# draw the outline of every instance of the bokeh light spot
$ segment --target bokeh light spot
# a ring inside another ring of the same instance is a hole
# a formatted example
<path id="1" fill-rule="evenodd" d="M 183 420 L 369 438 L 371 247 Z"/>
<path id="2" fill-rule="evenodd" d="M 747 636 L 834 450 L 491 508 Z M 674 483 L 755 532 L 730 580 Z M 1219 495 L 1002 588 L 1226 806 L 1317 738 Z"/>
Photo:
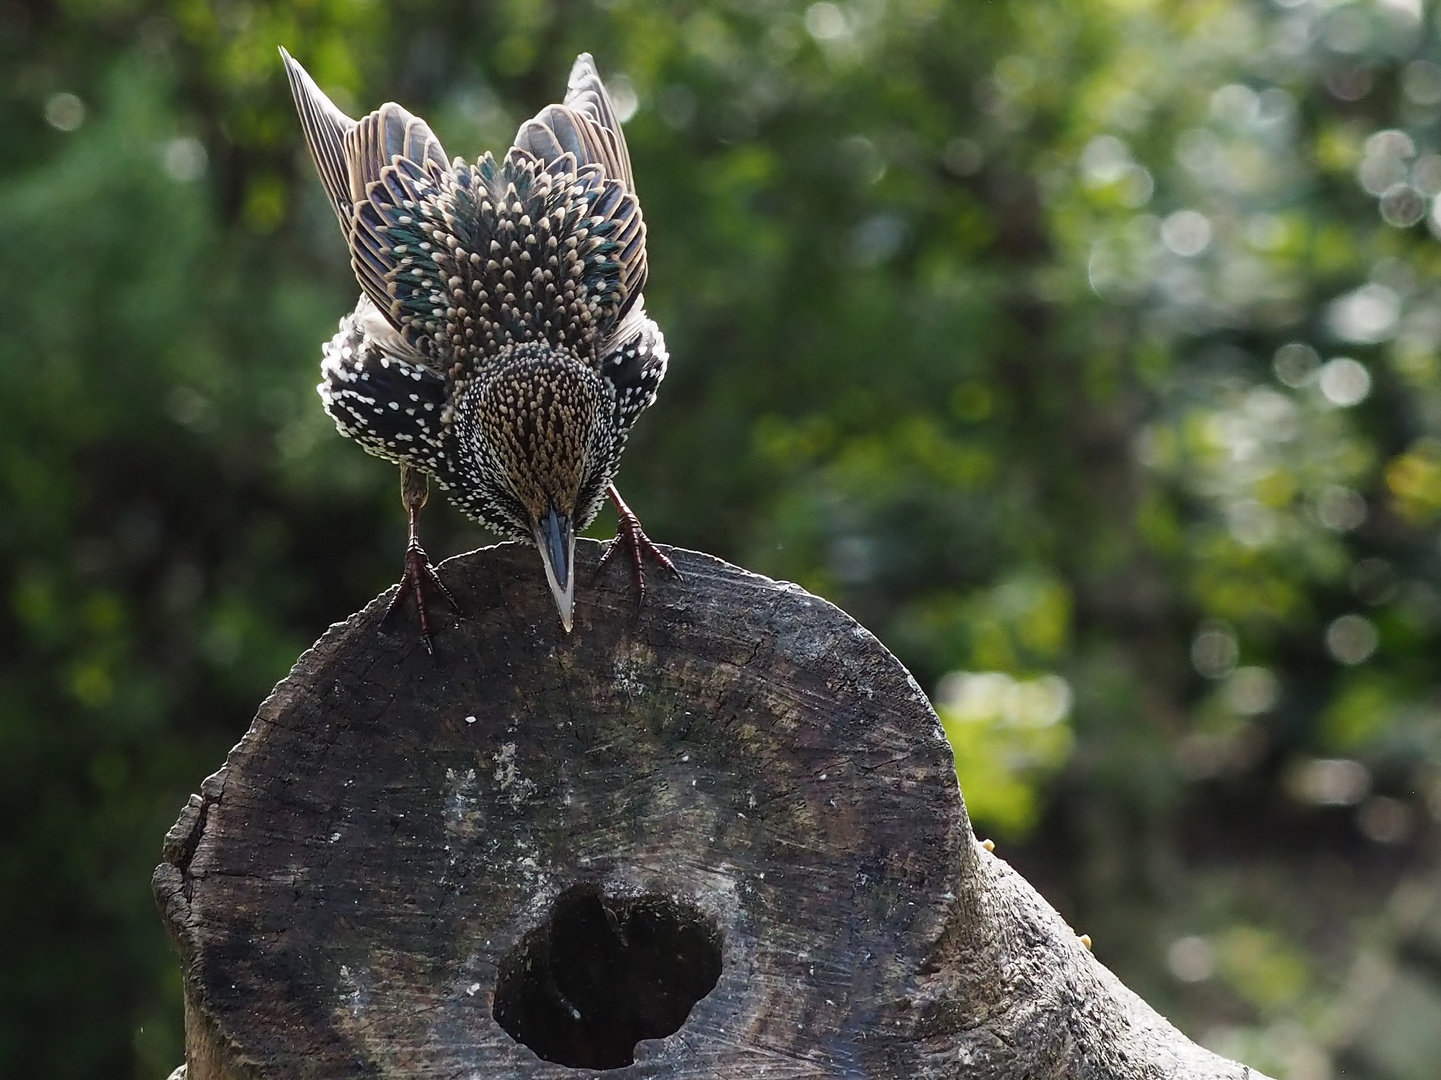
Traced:
<path id="1" fill-rule="evenodd" d="M 1379 635 L 1374 625 L 1363 616 L 1353 613 L 1340 616 L 1329 624 L 1325 632 L 1326 648 L 1333 658 L 1346 665 L 1355 665 L 1365 662 L 1374 654 L 1379 644 Z"/>
<path id="2" fill-rule="evenodd" d="M 77 130 L 84 121 L 86 113 L 85 105 L 77 95 L 67 92 L 53 94 L 47 101 L 44 110 L 45 121 L 56 129 L 67 132 Z"/>

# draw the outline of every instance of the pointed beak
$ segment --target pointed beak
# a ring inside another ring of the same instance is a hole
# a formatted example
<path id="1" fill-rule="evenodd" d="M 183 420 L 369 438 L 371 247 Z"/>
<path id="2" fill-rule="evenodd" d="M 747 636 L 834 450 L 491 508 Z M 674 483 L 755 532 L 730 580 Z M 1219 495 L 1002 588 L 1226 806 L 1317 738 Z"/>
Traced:
<path id="1" fill-rule="evenodd" d="M 575 536 L 571 517 L 558 513 L 552 507 L 533 526 L 533 535 L 544 565 L 546 576 L 559 611 L 563 627 L 569 633 L 572 629 L 573 621 Z"/>

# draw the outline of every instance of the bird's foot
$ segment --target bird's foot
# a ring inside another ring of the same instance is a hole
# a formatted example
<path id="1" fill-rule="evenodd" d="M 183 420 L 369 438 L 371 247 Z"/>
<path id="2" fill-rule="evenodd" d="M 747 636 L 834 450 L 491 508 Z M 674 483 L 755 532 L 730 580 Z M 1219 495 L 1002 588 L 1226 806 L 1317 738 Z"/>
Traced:
<path id="1" fill-rule="evenodd" d="M 617 535 L 605 549 L 596 568 L 595 575 L 599 575 L 621 545 L 625 546 L 630 552 L 634 580 L 638 594 L 637 605 L 643 605 L 646 592 L 645 558 L 647 554 L 678 579 L 683 577 L 671 559 L 656 546 L 646 535 L 637 516 L 622 502 L 616 499 L 618 512 Z"/>
<path id="2" fill-rule="evenodd" d="M 439 578 L 426 553 L 413 537 L 407 547 L 405 558 L 405 569 L 396 594 L 390 603 L 381 622 L 387 622 L 403 604 L 408 596 L 414 595 L 421 629 L 421 636 L 428 653 L 434 653 L 425 593 L 427 589 L 440 594 L 448 601 L 457 616 L 461 615 L 461 607 L 451 592 Z"/>

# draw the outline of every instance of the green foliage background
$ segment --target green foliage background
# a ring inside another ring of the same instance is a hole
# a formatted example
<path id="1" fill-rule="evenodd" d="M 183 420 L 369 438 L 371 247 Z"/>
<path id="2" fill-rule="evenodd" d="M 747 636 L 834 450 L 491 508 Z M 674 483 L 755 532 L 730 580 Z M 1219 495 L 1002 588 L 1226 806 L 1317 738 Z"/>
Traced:
<path id="1" fill-rule="evenodd" d="M 357 293 L 290 109 L 275 46 L 285 44 L 352 113 L 392 97 L 431 119 L 451 154 L 504 148 L 519 121 L 558 95 L 575 52 L 593 51 L 621 101 L 651 238 L 650 308 L 669 338 L 673 371 L 627 452 L 620 484 L 654 536 L 805 584 L 860 617 L 934 690 L 973 815 L 1127 981 L 1197 1038 L 1277 1074 L 1322 1078 L 1351 1051 L 1334 1011 L 1397 883 L 1427 864 L 1441 801 L 1441 565 L 1441 296 L 1433 200 L 1441 190 L 1441 50 L 1435 17 L 1419 0 L 996 0 L 716 0 L 403 0 L 8 0 L 0 6 L 0 780 L 0 1077 L 162 1077 L 182 1056 L 178 972 L 147 891 L 163 832 L 303 646 L 395 579 L 404 540 L 394 470 L 336 436 L 313 394 L 320 345 Z M 487 539 L 447 506 L 425 512 L 426 546 L 439 557 Z M 1373 1062 L 1364 1076 L 1428 1075 Z"/>

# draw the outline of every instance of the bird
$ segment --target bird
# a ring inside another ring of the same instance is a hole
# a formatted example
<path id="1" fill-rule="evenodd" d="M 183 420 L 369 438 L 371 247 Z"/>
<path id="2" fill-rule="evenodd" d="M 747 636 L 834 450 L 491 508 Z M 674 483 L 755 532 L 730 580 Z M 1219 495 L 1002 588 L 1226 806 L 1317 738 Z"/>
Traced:
<path id="1" fill-rule="evenodd" d="M 443 596 L 459 617 L 461 607 L 432 566 L 419 540 L 418 520 L 433 480 L 462 512 L 504 537 L 534 543 L 565 632 L 573 630 L 575 537 L 595 519 L 607 496 L 615 506 L 619 525 L 596 573 L 622 544 L 629 549 L 640 602 L 646 597 L 645 558 L 680 577 L 672 560 L 652 543 L 613 483 L 630 428 L 656 396 L 669 362 L 663 334 L 645 310 L 646 232 L 621 124 L 590 54 L 575 59 L 564 98 L 523 123 L 505 155 L 449 160 L 428 123 L 391 101 L 357 120 L 342 112 L 283 47 L 280 51 L 302 129 L 329 203 L 346 238 L 361 296 L 324 348 L 318 394 L 340 433 L 401 467 L 401 499 L 410 521 L 403 575 L 385 620 L 414 596 L 423 644 L 434 652 L 426 592 Z"/>

